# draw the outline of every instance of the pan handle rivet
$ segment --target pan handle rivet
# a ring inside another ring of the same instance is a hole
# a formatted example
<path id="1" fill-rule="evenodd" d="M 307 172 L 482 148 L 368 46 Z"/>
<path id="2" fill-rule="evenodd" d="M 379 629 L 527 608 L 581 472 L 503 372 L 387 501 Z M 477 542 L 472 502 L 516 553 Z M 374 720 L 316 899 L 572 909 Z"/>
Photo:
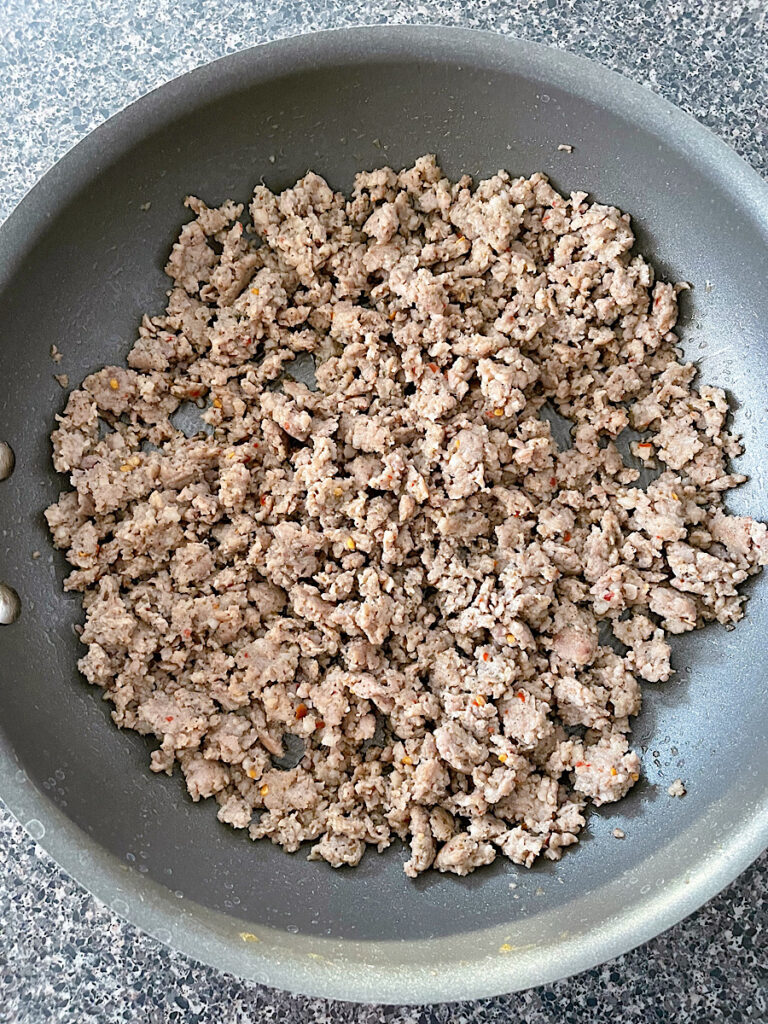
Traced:
<path id="1" fill-rule="evenodd" d="M 5 584 L 0 583 L 0 625 L 7 625 L 11 624 L 17 620 L 21 611 L 21 604 L 19 596 L 15 590 Z"/>
<path id="2" fill-rule="evenodd" d="M 0 441 L 0 480 L 4 480 L 10 476 L 13 470 L 15 462 L 15 457 L 10 445 L 3 441 Z"/>

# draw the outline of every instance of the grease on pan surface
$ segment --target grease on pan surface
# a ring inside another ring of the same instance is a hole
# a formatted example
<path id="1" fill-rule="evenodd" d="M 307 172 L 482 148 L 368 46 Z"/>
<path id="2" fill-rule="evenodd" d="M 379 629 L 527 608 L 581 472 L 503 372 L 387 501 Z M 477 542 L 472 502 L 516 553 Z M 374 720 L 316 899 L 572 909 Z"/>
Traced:
<path id="1" fill-rule="evenodd" d="M 727 464 L 742 448 L 726 427 L 727 401 L 720 388 L 693 385 L 695 369 L 680 362 L 675 333 L 678 286 L 656 281 L 648 262 L 634 254 L 629 216 L 575 193 L 565 199 L 542 177 L 447 181 L 431 156 L 399 174 L 387 168 L 359 175 L 349 200 L 312 173 L 279 196 L 258 185 L 250 207 L 250 235 L 234 202 L 212 210 L 197 198 L 166 269 L 174 284 L 165 316 L 145 317 L 126 367 L 107 366 L 73 391 L 52 437 L 56 470 L 70 475 L 71 488 L 46 512 L 55 543 L 74 566 L 65 587 L 81 591 L 87 613 L 80 670 L 112 700 L 116 724 L 158 737 L 152 768 L 170 773 L 179 764 L 192 798 L 215 797 L 220 820 L 291 849 L 315 840 L 310 857 L 357 865 L 368 843 L 382 850 L 398 835 L 410 843 L 409 876 L 431 867 L 463 875 L 502 854 L 527 867 L 540 855 L 556 860 L 578 838 L 587 805 L 619 800 L 640 777 L 640 760 L 629 747 L 630 722 L 641 706 L 641 681 L 662 682 L 671 674 L 667 637 L 715 621 L 731 626 L 744 612 L 737 586 L 767 560 L 765 525 L 723 512 L 723 493 L 743 480 Z M 201 404 L 208 431 L 186 436 L 171 419 L 188 400 Z M 316 362 L 315 389 L 286 376 L 297 356 Z M 555 413 L 572 424 L 571 444 L 557 446 L 550 428 Z M 637 484 L 643 463 L 659 471 L 646 489 Z M 630 458 L 615 441 L 634 432 Z"/>

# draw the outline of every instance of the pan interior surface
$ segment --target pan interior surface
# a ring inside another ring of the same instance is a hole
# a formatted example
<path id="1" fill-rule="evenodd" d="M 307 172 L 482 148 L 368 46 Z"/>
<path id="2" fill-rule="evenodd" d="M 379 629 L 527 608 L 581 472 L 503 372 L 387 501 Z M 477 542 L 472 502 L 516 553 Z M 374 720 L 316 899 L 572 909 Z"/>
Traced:
<path id="1" fill-rule="evenodd" d="M 766 518 L 767 371 L 766 188 L 753 173 L 709 133 L 652 95 L 576 58 L 494 36 L 449 29 L 388 28 L 319 34 L 238 53 L 165 86 L 114 118 L 74 150 L 37 186 L 0 232 L 0 380 L 0 435 L 16 452 L 16 470 L 0 485 L 1 577 L 20 594 L 22 616 L 0 631 L 4 668 L 0 699 L 5 799 L 23 822 L 33 818 L 48 830 L 42 842 L 69 872 L 126 916 L 190 954 L 259 981 L 329 996 L 406 1002 L 487 995 L 547 981 L 620 953 L 684 916 L 730 880 L 761 849 L 766 829 L 766 668 L 760 656 L 768 618 L 766 586 L 754 584 L 746 618 L 733 633 L 714 626 L 672 641 L 676 675 L 666 684 L 647 684 L 633 736 L 646 776 L 627 799 L 593 814 L 580 844 L 560 861 L 525 870 L 501 860 L 463 880 L 430 873 L 412 882 L 402 873 L 403 848 L 367 853 L 358 869 L 336 871 L 217 824 L 213 801 L 193 805 L 179 779 L 150 774 L 148 741 L 113 727 L 106 706 L 77 674 L 79 601 L 61 590 L 65 561 L 50 547 L 41 513 L 64 485 L 51 468 L 48 436 L 65 397 L 51 375 L 66 370 L 72 385 L 105 363 L 123 361 L 144 312 L 163 312 L 168 282 L 161 269 L 186 213 L 180 201 L 191 192 L 214 206 L 229 197 L 245 202 L 259 179 L 278 191 L 313 169 L 347 192 L 358 169 L 407 165 L 424 152 L 435 152 L 448 175 L 546 172 L 561 191 L 581 189 L 632 214 L 639 247 L 663 278 L 691 282 L 679 328 L 685 355 L 701 366 L 701 381 L 725 387 L 734 397 L 734 425 L 748 448 L 736 467 L 752 479 L 730 499 L 731 510 Z M 688 784 L 685 800 L 672 800 L 665 790 L 679 776 Z M 49 360 L 52 342 L 65 354 L 58 367 Z M 628 833 L 624 843 L 611 838 L 615 826 Z"/>

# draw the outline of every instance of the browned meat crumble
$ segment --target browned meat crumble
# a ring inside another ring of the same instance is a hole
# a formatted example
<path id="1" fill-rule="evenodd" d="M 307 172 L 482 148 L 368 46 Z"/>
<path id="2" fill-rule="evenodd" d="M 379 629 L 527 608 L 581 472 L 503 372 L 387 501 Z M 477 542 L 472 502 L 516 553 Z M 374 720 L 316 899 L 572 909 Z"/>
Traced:
<path id="1" fill-rule="evenodd" d="M 349 200 L 311 173 L 279 196 L 258 185 L 249 208 L 252 234 L 244 229 L 238 203 L 211 210 L 197 198 L 165 270 L 173 281 L 165 316 L 145 317 L 125 366 L 107 366 L 74 390 L 52 436 L 55 466 L 72 485 L 46 513 L 55 543 L 74 567 L 64 586 L 82 592 L 86 614 L 80 670 L 114 705 L 115 723 L 158 738 L 151 768 L 170 773 L 178 762 L 193 799 L 214 796 L 222 821 L 293 850 L 310 839 L 313 859 L 355 866 L 369 843 L 382 850 L 398 836 L 410 843 L 409 876 L 431 867 L 464 875 L 502 854 L 527 867 L 541 854 L 555 861 L 578 838 L 587 805 L 619 800 L 639 778 L 641 761 L 628 745 L 631 717 L 641 709 L 641 681 L 665 681 L 671 673 L 667 637 L 716 621 L 730 627 L 744 612 L 737 586 L 767 561 L 766 526 L 723 511 L 723 493 L 744 480 L 727 466 L 742 447 L 726 427 L 727 403 L 722 389 L 694 384 L 695 368 L 680 361 L 675 327 L 679 286 L 659 282 L 633 245 L 629 216 L 575 193 L 564 199 L 541 174 L 515 180 L 503 171 L 474 187 L 468 176 L 451 183 L 429 155 L 401 173 L 385 168 L 358 175 Z M 197 401 L 210 432 L 186 436 L 170 418 L 187 401 Z M 316 389 L 285 377 L 295 357 L 309 353 L 316 363 Z M 573 425 L 570 444 L 553 441 L 550 410 Z M 661 471 L 645 490 L 636 484 L 642 462 Z M 628 429 L 637 432 L 625 460 L 615 440 Z M 293 768 L 283 757 L 299 744 Z"/>

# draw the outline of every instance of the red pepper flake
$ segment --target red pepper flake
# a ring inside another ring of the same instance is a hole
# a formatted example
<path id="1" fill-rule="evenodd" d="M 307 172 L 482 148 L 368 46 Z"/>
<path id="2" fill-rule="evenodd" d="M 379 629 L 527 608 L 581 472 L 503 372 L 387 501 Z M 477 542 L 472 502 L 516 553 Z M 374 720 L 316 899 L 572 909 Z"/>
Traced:
<path id="1" fill-rule="evenodd" d="M 173 716 L 166 716 L 165 720 L 170 723 L 171 722 L 173 721 Z"/>
<path id="2" fill-rule="evenodd" d="M 267 504 L 268 499 L 266 495 L 261 495 L 259 500 L 261 505 L 264 506 Z"/>
<path id="3" fill-rule="evenodd" d="M 253 446 L 256 450 L 257 449 L 260 447 L 260 443 L 258 442 L 253 442 Z"/>
<path id="4" fill-rule="evenodd" d="M 308 709 L 306 704 L 300 703 L 296 709 L 296 719 L 303 719 L 308 713 Z"/>
<path id="5" fill-rule="evenodd" d="M 604 595 L 603 599 L 604 601 L 608 601 L 612 600 L 614 596 L 615 596 L 613 592 L 606 592 Z"/>
<path id="6" fill-rule="evenodd" d="M 314 726 L 315 730 L 318 730 L 323 729 L 325 726 L 325 722 L 321 719 L 317 719 Z"/>
<path id="7" fill-rule="evenodd" d="M 550 486 L 554 487 L 555 486 L 557 481 L 555 476 L 550 477 Z"/>
<path id="8" fill-rule="evenodd" d="M 569 532 L 565 532 L 563 536 L 563 539 L 565 543 L 569 542 L 571 539 L 571 533 Z"/>
<path id="9" fill-rule="evenodd" d="M 433 362 L 432 362 L 428 364 L 428 367 L 432 372 L 437 373 L 439 369 L 439 368 L 437 364 Z"/>
<path id="10" fill-rule="evenodd" d="M 488 652 L 484 652 L 482 656 L 483 661 L 486 662 L 488 661 L 490 656 Z"/>
<path id="11" fill-rule="evenodd" d="M 243 659 L 247 660 L 249 658 L 249 654 L 247 652 L 243 652 L 242 655 Z"/>
<path id="12" fill-rule="evenodd" d="M 652 447 L 652 443 L 650 442 L 642 442 L 638 443 L 638 448 L 650 448 Z"/>
<path id="13" fill-rule="evenodd" d="M 183 635 L 188 638 L 191 637 L 192 633 L 191 629 L 187 629 L 189 628 L 183 630 Z"/>
<path id="14" fill-rule="evenodd" d="M 189 394 L 191 398 L 195 398 L 195 399 L 200 397 L 202 393 L 200 389 L 195 389 L 191 391 L 190 390 Z"/>
<path id="15" fill-rule="evenodd" d="M 523 691 L 519 691 L 516 695 L 522 702 L 526 702 L 526 696 L 524 692 Z"/>

